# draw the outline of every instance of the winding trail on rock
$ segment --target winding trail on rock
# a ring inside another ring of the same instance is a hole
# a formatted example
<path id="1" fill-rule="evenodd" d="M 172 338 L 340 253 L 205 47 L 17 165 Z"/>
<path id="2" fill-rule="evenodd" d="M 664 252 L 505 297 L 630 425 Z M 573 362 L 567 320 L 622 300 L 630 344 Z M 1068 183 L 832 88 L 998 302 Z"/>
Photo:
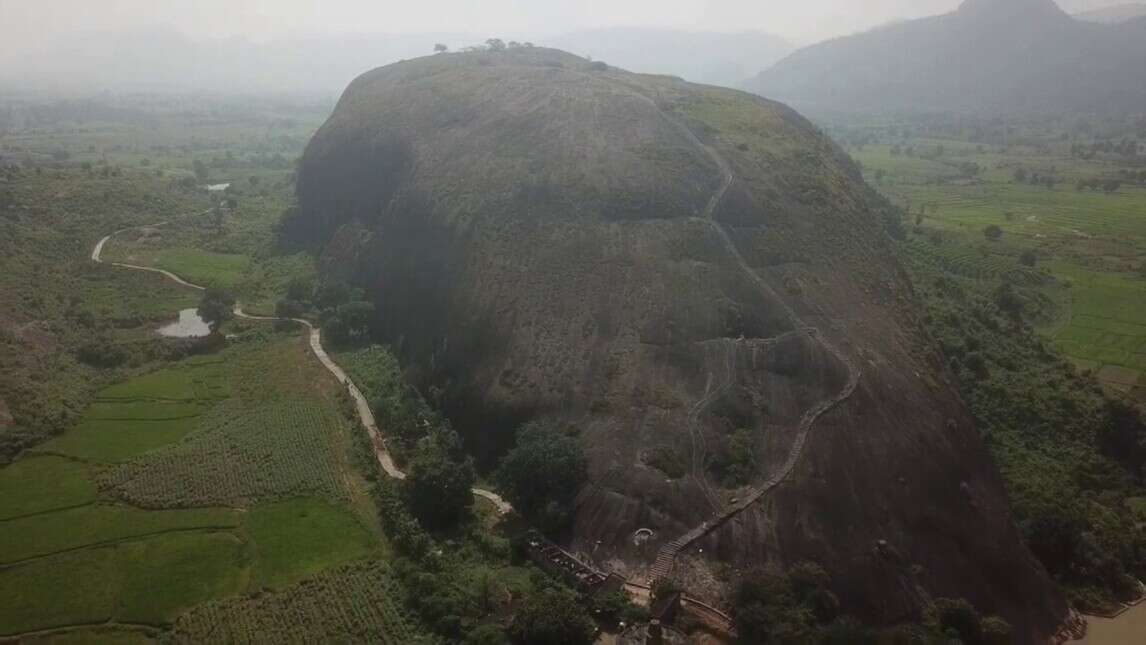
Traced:
<path id="1" fill-rule="evenodd" d="M 785 462 L 766 482 L 748 492 L 745 498 L 734 505 L 716 510 L 712 516 L 690 531 L 661 547 L 649 575 L 650 586 L 670 576 L 677 556 L 681 551 L 718 528 L 750 507 L 778 486 L 791 474 L 802 455 L 809 435 L 815 424 L 822 416 L 852 396 L 858 386 L 862 373 L 850 356 L 840 350 L 814 326 L 807 325 L 801 318 L 747 262 L 726 229 L 715 217 L 716 212 L 735 179 L 732 166 L 714 147 L 703 142 L 686 123 L 662 109 L 655 100 L 649 99 L 666 119 L 681 131 L 684 136 L 715 163 L 721 174 L 720 184 L 707 203 L 701 217 L 717 235 L 729 256 L 733 258 L 743 273 L 773 302 L 778 304 L 795 329 L 817 340 L 821 347 L 846 367 L 848 375 L 845 385 L 837 394 L 817 404 L 803 414 Z M 696 426 L 696 420 L 715 399 L 715 393 L 731 388 L 734 375 L 730 374 L 721 388 L 711 390 L 711 374 L 705 394 L 691 410 L 688 423 L 694 446 L 703 446 L 703 440 L 697 441 L 696 436 L 702 432 Z M 700 487 L 711 502 L 712 491 L 705 482 Z M 704 472 L 692 474 L 704 479 Z"/>
<path id="2" fill-rule="evenodd" d="M 253 321 L 297 323 L 308 330 L 310 348 L 316 358 L 347 390 L 354 401 L 358 418 L 370 437 L 378 463 L 387 476 L 403 481 L 407 476 L 396 464 L 388 450 L 369 403 L 361 391 L 340 366 L 331 358 L 322 345 L 320 329 L 305 319 L 258 316 L 245 313 L 240 303 L 236 303 L 233 309 L 236 317 Z M 96 263 L 158 274 L 182 286 L 204 292 L 206 287 L 188 281 L 171 272 L 156 268 L 117 262 L 104 262 L 102 255 L 104 247 L 109 240 L 121 233 L 142 226 L 122 229 L 109 234 L 98 241 L 91 254 L 91 260 Z M 494 505 L 499 515 L 504 515 L 512 511 L 512 506 L 499 495 L 486 489 L 472 488 L 472 493 L 489 501 Z M 166 224 L 162 222 L 148 226 L 154 227 Z"/>

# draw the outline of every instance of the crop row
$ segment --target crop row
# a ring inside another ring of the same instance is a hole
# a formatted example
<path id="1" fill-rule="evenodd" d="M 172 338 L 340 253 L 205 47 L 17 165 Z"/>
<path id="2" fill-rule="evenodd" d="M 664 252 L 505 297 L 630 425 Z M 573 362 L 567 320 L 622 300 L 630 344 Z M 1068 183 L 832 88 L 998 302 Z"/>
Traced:
<path id="1" fill-rule="evenodd" d="M 304 494 L 319 494 L 334 499 L 345 499 L 347 495 L 333 437 L 340 432 L 340 420 L 322 406 L 299 401 L 279 401 L 244 410 L 238 401 L 228 401 L 216 407 L 203 421 L 200 428 L 180 441 L 101 472 L 96 478 L 100 487 L 135 505 L 147 508 L 161 508 L 230 505 Z"/>
<path id="2" fill-rule="evenodd" d="M 272 643 L 367 642 L 394 645 L 423 642 L 409 615 L 403 608 L 403 591 L 383 562 L 366 562 L 337 568 L 278 592 L 264 593 L 256 596 L 211 602 L 194 609 L 178 619 L 173 627 L 173 643 L 225 642 L 230 643 Z"/>
<path id="3" fill-rule="evenodd" d="M 1014 283 L 1033 286 L 1044 283 L 1047 279 L 1046 274 L 1035 269 L 1023 266 L 1010 258 L 993 255 L 984 255 L 974 248 L 963 246 L 951 248 L 937 247 L 923 242 L 915 241 L 908 245 L 909 252 L 918 260 L 929 266 L 963 277 L 978 280 L 986 280 L 1005 277 Z"/>

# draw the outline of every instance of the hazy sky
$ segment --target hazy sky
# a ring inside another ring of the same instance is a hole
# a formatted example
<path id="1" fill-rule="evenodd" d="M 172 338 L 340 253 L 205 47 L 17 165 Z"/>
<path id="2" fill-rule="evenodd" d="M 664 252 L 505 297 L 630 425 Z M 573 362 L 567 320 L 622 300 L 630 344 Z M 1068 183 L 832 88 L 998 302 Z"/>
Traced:
<path id="1" fill-rule="evenodd" d="M 238 36 L 259 40 L 292 35 L 344 33 L 457 32 L 541 41 L 545 36 L 580 28 L 611 26 L 647 26 L 712 31 L 767 31 L 801 44 L 865 29 L 891 20 L 940 13 L 957 7 L 959 0 L 349 0 L 0 0 L 0 45 L 10 55 L 19 50 L 33 49 L 60 35 L 79 30 L 100 30 L 170 25 L 192 36 Z M 1060 0 L 1070 10 L 1114 4 L 1131 0 Z"/>
<path id="2" fill-rule="evenodd" d="M 586 27 L 637 25 L 715 31 L 763 30 L 801 42 L 852 31 L 895 19 L 941 12 L 959 4 L 957 0 L 393 0 L 98 0 L 0 0 L 0 42 L 27 46 L 69 31 L 160 25 L 173 25 L 194 36 L 243 36 L 256 39 L 311 33 L 373 32 L 378 33 L 437 31 L 462 32 L 539 39 L 551 34 Z"/>

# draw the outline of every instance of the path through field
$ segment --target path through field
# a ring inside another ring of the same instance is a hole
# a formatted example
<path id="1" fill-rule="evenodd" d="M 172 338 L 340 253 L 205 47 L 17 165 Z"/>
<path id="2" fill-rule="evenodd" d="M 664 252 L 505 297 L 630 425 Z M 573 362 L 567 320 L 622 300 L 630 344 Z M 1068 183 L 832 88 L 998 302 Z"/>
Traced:
<path id="1" fill-rule="evenodd" d="M 856 391 L 862 372 L 848 355 L 837 348 L 815 327 L 806 324 L 796 313 L 746 261 L 723 225 L 715 219 L 715 213 L 735 179 L 731 164 L 713 147 L 703 142 L 684 122 L 662 110 L 661 114 L 681 131 L 686 138 L 716 164 L 721 174 L 720 184 L 707 203 L 701 217 L 719 237 L 725 249 L 745 275 L 774 302 L 778 303 L 796 330 L 813 338 L 848 369 L 848 379 L 841 392 L 809 409 L 802 417 L 786 461 L 765 483 L 749 491 L 743 500 L 731 506 L 723 508 L 705 480 L 703 466 L 704 454 L 696 455 L 698 445 L 703 451 L 703 438 L 697 439 L 701 432 L 695 425 L 695 420 L 717 397 L 717 393 L 731 387 L 734 376 L 731 355 L 726 375 L 720 387 L 714 390 L 711 386 L 711 375 L 706 393 L 690 412 L 689 428 L 694 449 L 692 474 L 716 510 L 711 517 L 690 531 L 661 547 L 648 577 L 650 586 L 667 577 L 672 571 L 677 555 L 691 544 L 704 537 L 754 504 L 788 477 L 801 457 L 811 430 L 820 417 L 847 399 Z"/>
<path id="2" fill-rule="evenodd" d="M 234 305 L 234 312 L 237 317 L 255 321 L 280 322 L 293 322 L 301 325 L 308 330 L 310 348 L 317 359 L 340 383 L 344 384 L 355 403 L 356 410 L 360 421 L 369 434 L 378 462 L 388 477 L 401 480 L 406 478 L 406 474 L 398 468 L 389 452 L 368 401 L 357 386 L 327 353 L 321 344 L 321 330 L 305 319 L 256 316 L 243 312 L 241 304 Z M 115 262 L 108 262 L 113 266 L 159 274 L 183 286 L 204 292 L 205 287 L 187 281 L 175 274 L 161 269 Z M 496 493 L 480 488 L 473 488 L 472 493 L 491 502 L 499 514 L 503 515 L 512 511 L 512 506 Z M 97 263 L 103 263 L 102 256 L 103 249 L 107 242 L 117 234 L 130 229 L 123 229 L 112 233 L 99 240 L 92 251 L 91 260 Z"/>

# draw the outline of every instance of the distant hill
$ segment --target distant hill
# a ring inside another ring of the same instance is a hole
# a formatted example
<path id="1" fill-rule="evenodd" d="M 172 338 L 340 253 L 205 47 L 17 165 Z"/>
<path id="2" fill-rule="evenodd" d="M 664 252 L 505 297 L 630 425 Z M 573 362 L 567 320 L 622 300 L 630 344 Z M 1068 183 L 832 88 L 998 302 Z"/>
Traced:
<path id="1" fill-rule="evenodd" d="M 1112 111 L 1141 110 L 1146 103 L 1146 19 L 1111 25 L 1080 21 L 1067 14 L 1051 0 L 966 0 L 956 11 L 943 15 L 902 22 L 852 36 L 836 39 L 799 50 L 751 80 L 748 87 L 765 96 L 788 102 L 806 110 L 861 112 L 871 111 L 1054 112 L 1077 110 Z"/>
<path id="2" fill-rule="evenodd" d="M 762 32 L 719 33 L 637 28 L 610 28 L 577 31 L 548 39 L 547 44 L 635 72 L 675 75 L 693 82 L 733 87 L 741 85 L 761 69 L 779 60 L 794 50 L 794 46 L 782 38 Z"/>
<path id="3" fill-rule="evenodd" d="M 1130 3 L 1115 6 L 1076 13 L 1074 15 L 1077 19 L 1093 22 L 1109 24 L 1116 24 L 1146 17 L 1146 3 Z"/>

